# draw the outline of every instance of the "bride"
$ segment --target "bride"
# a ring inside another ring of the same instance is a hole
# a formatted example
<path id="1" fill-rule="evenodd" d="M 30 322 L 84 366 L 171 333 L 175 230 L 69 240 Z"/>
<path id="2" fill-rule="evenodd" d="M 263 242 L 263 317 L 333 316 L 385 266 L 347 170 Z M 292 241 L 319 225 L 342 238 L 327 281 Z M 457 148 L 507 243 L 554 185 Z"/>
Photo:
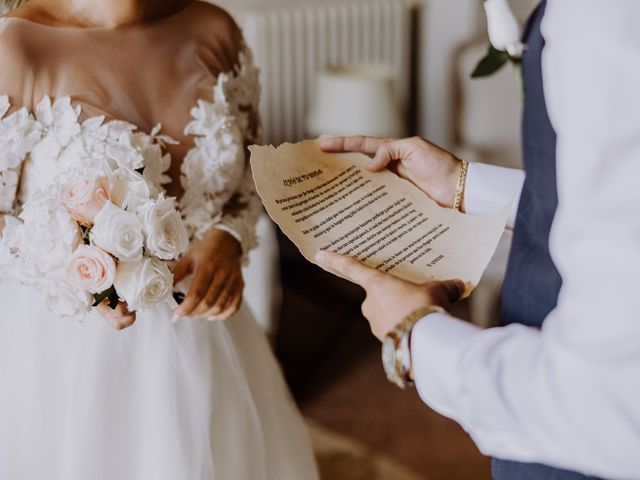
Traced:
<path id="1" fill-rule="evenodd" d="M 69 159 L 81 162 L 83 154 L 102 150 L 107 155 L 145 155 L 145 176 L 177 199 L 191 238 L 190 248 L 174 268 L 175 281 L 189 281 L 187 296 L 176 312 L 166 304 L 133 315 L 122 302 L 115 310 L 101 304 L 79 322 L 54 316 L 41 293 L 0 273 L 0 478 L 15 480 L 250 480 L 314 480 L 317 476 L 307 433 L 265 339 L 242 302 L 241 264 L 256 242 L 254 228 L 259 208 L 243 147 L 259 138 L 257 71 L 235 23 L 223 10 L 198 0 L 0 0 L 9 11 L 0 21 L 0 229 L 16 219 L 22 204 L 48 185 Z M 37 247 L 57 240 L 46 234 L 29 240 Z M 128 151 L 134 138 L 143 147 Z"/>

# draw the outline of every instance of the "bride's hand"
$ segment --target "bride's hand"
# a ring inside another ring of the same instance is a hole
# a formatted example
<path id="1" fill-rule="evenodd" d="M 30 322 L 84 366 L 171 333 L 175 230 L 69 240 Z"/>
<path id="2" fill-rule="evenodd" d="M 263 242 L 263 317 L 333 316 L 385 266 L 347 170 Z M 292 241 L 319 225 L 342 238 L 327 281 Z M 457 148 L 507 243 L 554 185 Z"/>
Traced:
<path id="1" fill-rule="evenodd" d="M 177 284 L 187 276 L 193 273 L 193 281 L 185 299 L 176 312 L 177 317 L 190 317 L 226 319 L 233 315 L 240 307 L 242 302 L 244 285 L 241 269 L 241 247 L 238 241 L 227 232 L 214 229 L 201 241 L 194 245 L 176 265 L 174 269 L 174 283 Z"/>
<path id="2" fill-rule="evenodd" d="M 135 323 L 136 317 L 135 312 L 129 312 L 126 302 L 120 302 L 113 310 L 109 305 L 109 301 L 106 300 L 96 307 L 96 309 L 101 316 L 116 330 L 122 330 L 131 326 Z"/>
<path id="3" fill-rule="evenodd" d="M 429 142 L 419 137 L 403 139 L 389 139 L 362 136 L 346 137 L 324 138 L 320 140 L 320 147 L 326 152 L 359 152 L 374 156 L 366 168 L 371 171 L 380 171 L 387 168 L 413 183 L 441 206 L 450 207 L 454 204 L 456 189 L 461 168 L 461 161 L 452 154 Z"/>

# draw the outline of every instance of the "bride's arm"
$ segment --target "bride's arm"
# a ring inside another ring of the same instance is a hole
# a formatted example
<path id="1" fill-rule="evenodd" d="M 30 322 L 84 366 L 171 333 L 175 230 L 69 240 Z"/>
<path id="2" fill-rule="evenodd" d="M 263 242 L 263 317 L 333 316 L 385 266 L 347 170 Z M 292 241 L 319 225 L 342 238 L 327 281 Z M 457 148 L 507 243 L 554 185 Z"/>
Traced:
<path id="1" fill-rule="evenodd" d="M 247 262 L 249 251 L 257 245 L 256 224 L 261 211 L 261 203 L 257 195 L 247 154 L 248 150 L 244 148 L 244 156 L 242 180 L 235 192 L 224 206 L 221 218 L 202 239 L 191 248 L 175 267 L 174 274 L 176 283 L 193 273 L 193 280 L 185 301 L 176 312 L 177 317 L 195 316 L 208 319 L 213 318 L 226 319 L 235 313 L 242 303 L 244 284 L 240 265 Z M 250 144 L 259 141 L 259 117 L 252 108 L 250 115 L 252 119 L 248 130 L 244 132 L 245 143 Z"/>
<path id="2" fill-rule="evenodd" d="M 221 221 L 213 228 L 225 231 L 230 234 L 239 242 L 243 255 L 243 262 L 248 262 L 248 253 L 257 246 L 256 225 L 262 210 L 262 204 L 257 194 L 249 160 L 249 153 L 246 147 L 244 153 L 245 157 L 243 177 L 238 189 L 224 206 Z M 245 104 L 240 107 L 246 117 L 246 126 L 243 132 L 245 140 L 245 147 L 257 143 L 261 143 L 261 132 L 262 128 L 258 111 L 258 98 L 256 94 L 255 104 L 249 104 L 251 100 L 245 99 Z M 258 92 L 260 87 L 256 84 L 253 88 Z"/>
<path id="3" fill-rule="evenodd" d="M 200 221 L 191 225 L 200 241 L 193 246 L 175 267 L 174 274 L 176 283 L 193 273 L 193 280 L 186 298 L 175 314 L 179 317 L 227 318 L 237 311 L 241 304 L 244 285 L 240 264 L 247 260 L 249 251 L 257 245 L 255 229 L 261 207 L 261 203 L 256 193 L 247 153 L 245 146 L 259 142 L 261 126 L 258 113 L 259 93 L 258 72 L 253 65 L 250 52 L 245 46 L 235 23 L 230 26 L 229 34 L 236 46 L 231 54 L 233 69 L 218 79 L 215 102 L 224 97 L 223 107 L 227 110 L 229 130 L 223 133 L 223 137 L 232 138 L 235 145 L 226 145 L 222 149 L 226 158 L 235 158 L 238 170 L 228 177 L 234 191 L 226 193 L 228 200 L 217 212 L 213 211 L 216 219 L 214 224 Z M 197 121 L 187 131 L 198 134 L 212 135 L 202 130 L 208 125 Z M 187 198 L 193 198 L 197 191 L 187 192 Z M 195 203 L 203 200 L 202 195 L 196 195 Z M 241 178 L 238 184 L 232 178 Z M 213 192 L 203 192 L 205 196 Z M 202 178 L 197 183 L 202 184 Z"/>
<path id="4" fill-rule="evenodd" d="M 243 255 L 243 261 L 246 262 L 249 251 L 257 245 L 257 239 L 255 229 L 261 210 L 261 203 L 256 193 L 251 171 L 250 167 L 247 162 L 242 182 L 239 189 L 225 206 L 223 216 L 220 222 L 212 228 L 224 231 L 228 233 L 238 241 Z"/>
<path id="5" fill-rule="evenodd" d="M 13 110 L 7 95 L 2 95 L 0 99 L 0 238 L 3 234 L 6 224 L 6 216 L 15 214 L 15 210 L 22 166 L 24 161 L 34 145 L 34 135 L 35 123 L 25 109 L 9 112 Z"/>
<path id="6" fill-rule="evenodd" d="M 27 105 L 23 86 L 28 84 L 28 77 L 31 71 L 26 54 L 18 36 L 14 34 L 5 22 L 4 18 L 0 18 L 0 63 L 2 70 L 0 77 L 0 237 L 2 237 L 6 224 L 5 217 L 14 213 L 22 164 L 33 146 L 26 138 L 21 140 L 20 136 L 27 136 L 29 129 L 29 115 L 24 111 L 18 111 L 20 106 Z"/>
<path id="7" fill-rule="evenodd" d="M 255 229 L 261 210 L 261 202 L 256 192 L 249 160 L 248 146 L 262 142 L 262 126 L 259 112 L 260 94 L 259 71 L 254 65 L 252 52 L 246 45 L 241 31 L 232 18 L 226 17 L 229 25 L 229 37 L 232 38 L 234 73 L 227 81 L 229 94 L 227 100 L 232 106 L 232 112 L 239 127 L 244 140 L 244 169 L 242 181 L 234 194 L 223 208 L 223 215 L 220 221 L 214 228 L 228 232 L 239 242 L 243 253 L 243 262 L 247 261 L 249 251 L 257 246 L 257 241 Z"/>

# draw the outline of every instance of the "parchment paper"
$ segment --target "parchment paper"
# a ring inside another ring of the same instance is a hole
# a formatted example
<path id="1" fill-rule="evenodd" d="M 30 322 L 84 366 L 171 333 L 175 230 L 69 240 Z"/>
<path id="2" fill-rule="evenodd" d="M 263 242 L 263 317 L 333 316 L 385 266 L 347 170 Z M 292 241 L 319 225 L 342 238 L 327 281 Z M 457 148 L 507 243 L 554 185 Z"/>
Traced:
<path id="1" fill-rule="evenodd" d="M 388 171 L 373 174 L 364 168 L 370 158 L 360 153 L 331 154 L 322 152 L 315 140 L 294 144 L 284 144 L 277 148 L 270 146 L 250 146 L 252 168 L 257 190 L 269 215 L 309 261 L 313 262 L 318 250 L 327 250 L 354 257 L 370 266 L 404 279 L 420 283 L 435 280 L 460 279 L 467 283 L 467 296 L 476 285 L 493 254 L 503 231 L 508 213 L 508 206 L 497 215 L 486 217 L 465 215 L 451 209 L 440 207 L 413 184 Z"/>

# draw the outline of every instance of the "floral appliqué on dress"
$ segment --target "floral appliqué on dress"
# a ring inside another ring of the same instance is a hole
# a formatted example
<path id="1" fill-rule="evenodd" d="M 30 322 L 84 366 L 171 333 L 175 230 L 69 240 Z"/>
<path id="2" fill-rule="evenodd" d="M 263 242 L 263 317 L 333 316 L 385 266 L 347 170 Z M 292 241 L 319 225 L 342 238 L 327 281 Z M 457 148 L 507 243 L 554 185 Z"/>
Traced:
<path id="1" fill-rule="evenodd" d="M 171 180 L 167 174 L 172 158 L 163 148 L 174 140 L 160 134 L 160 124 L 149 133 L 141 132 L 134 124 L 119 120 L 108 120 L 103 116 L 93 117 L 80 122 L 81 106 L 74 106 L 69 96 L 54 99 L 45 96 L 31 113 L 26 107 L 7 115 L 11 104 L 7 96 L 0 96 L 0 212 L 17 217 L 24 201 L 65 182 L 65 176 L 70 178 L 79 170 L 104 175 L 121 166 L 137 170 L 144 168 L 144 176 L 151 185 L 161 191 Z M 199 100 L 191 112 L 192 120 L 185 128 L 185 134 L 195 136 L 195 145 L 183 159 L 181 181 L 185 193 L 178 202 L 192 241 L 200 239 L 214 227 L 229 232 L 241 242 L 245 256 L 256 245 L 255 224 L 261 210 L 245 151 L 246 144 L 259 142 L 261 134 L 258 115 L 260 91 L 258 70 L 253 63 L 251 52 L 244 47 L 233 71 L 218 75 L 211 101 Z M 2 244 L 10 237 L 10 227 L 6 229 Z M 8 227 L 16 221 L 12 218 L 6 217 Z"/>

